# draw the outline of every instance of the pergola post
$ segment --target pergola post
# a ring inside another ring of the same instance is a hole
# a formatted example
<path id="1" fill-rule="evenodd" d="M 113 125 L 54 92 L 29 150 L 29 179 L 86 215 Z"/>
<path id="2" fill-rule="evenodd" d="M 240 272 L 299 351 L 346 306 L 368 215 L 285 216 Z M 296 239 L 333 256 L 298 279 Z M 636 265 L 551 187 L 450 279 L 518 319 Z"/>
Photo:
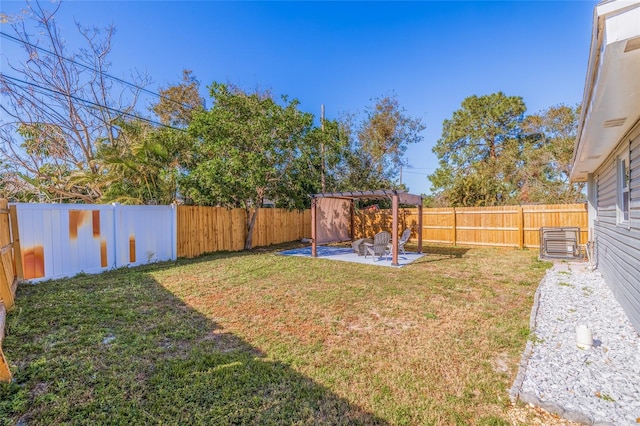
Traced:
<path id="1" fill-rule="evenodd" d="M 417 230 L 418 238 L 418 248 L 417 250 L 418 254 L 422 254 L 422 244 L 423 236 L 422 238 L 423 230 L 423 207 L 421 203 L 419 206 L 418 204 L 418 232 Z"/>
<path id="2" fill-rule="evenodd" d="M 399 199 L 397 194 L 392 195 L 392 260 L 392 266 L 398 266 L 398 230 L 399 220 L 398 216 L 399 204 Z"/>
<path id="3" fill-rule="evenodd" d="M 352 242 L 355 241 L 355 199 L 351 199 L 351 208 L 350 212 L 351 226 L 351 238 Z"/>
<path id="4" fill-rule="evenodd" d="M 316 217 L 317 199 L 312 197 L 311 206 L 311 228 L 312 250 L 312 256 L 317 258 L 317 240 L 316 236 L 317 232 L 316 221 Z"/>

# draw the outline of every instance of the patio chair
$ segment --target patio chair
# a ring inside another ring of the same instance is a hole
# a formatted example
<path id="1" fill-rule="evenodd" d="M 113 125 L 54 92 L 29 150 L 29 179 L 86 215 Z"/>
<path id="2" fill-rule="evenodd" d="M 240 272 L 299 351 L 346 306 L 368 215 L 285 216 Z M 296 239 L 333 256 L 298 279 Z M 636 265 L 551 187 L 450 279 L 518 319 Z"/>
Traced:
<path id="1" fill-rule="evenodd" d="M 404 230 L 398 243 L 398 249 L 400 253 L 405 254 L 405 245 L 408 241 L 410 237 L 411 233 L 411 229 L 408 228 Z"/>
<path id="2" fill-rule="evenodd" d="M 367 254 L 371 254 L 375 260 L 376 256 L 380 258 L 383 256 L 387 257 L 390 252 L 389 245 L 391 239 L 391 235 L 386 231 L 382 231 L 374 236 L 374 243 L 364 243 L 365 249 L 365 259 L 367 256 Z"/>
<path id="3" fill-rule="evenodd" d="M 374 240 L 370 238 L 361 238 L 352 242 L 352 247 L 355 253 L 359 256 L 363 256 L 365 253 L 365 243 L 374 243 Z"/>

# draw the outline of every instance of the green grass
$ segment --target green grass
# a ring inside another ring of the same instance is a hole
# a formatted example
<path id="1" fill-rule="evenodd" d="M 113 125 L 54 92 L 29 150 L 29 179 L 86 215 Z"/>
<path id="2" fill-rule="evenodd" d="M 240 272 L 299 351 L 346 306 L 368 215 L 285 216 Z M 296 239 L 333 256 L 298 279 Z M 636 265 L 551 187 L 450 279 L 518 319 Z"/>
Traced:
<path id="1" fill-rule="evenodd" d="M 194 259 L 19 286 L 16 311 L 9 315 L 4 350 L 14 374 L 14 383 L 0 385 L 0 423 L 12 424 L 20 420 L 30 425 L 81 424 L 507 424 L 508 390 L 515 375 L 519 358 L 529 336 L 527 325 L 535 290 L 548 265 L 528 251 L 450 247 L 426 247 L 427 256 L 409 266 L 399 269 L 276 255 L 271 249 L 246 253 L 221 253 Z"/>

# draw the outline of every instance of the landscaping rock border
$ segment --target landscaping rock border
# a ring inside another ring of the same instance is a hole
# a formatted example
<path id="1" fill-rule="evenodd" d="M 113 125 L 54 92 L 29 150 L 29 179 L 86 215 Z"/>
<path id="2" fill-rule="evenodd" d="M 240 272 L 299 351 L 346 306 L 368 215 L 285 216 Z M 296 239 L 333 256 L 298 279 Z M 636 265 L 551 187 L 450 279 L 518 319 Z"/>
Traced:
<path id="1" fill-rule="evenodd" d="M 589 425 L 636 424 L 640 423 L 640 337 L 632 326 L 599 272 L 590 270 L 585 263 L 570 263 L 558 262 L 547 272 L 536 292 L 530 320 L 531 336 L 525 348 L 516 378 L 509 394 L 512 401 L 520 400 L 542 408 L 572 421 Z M 580 324 L 587 326 L 594 334 L 594 346 L 586 351 L 577 348 L 575 327 Z"/>

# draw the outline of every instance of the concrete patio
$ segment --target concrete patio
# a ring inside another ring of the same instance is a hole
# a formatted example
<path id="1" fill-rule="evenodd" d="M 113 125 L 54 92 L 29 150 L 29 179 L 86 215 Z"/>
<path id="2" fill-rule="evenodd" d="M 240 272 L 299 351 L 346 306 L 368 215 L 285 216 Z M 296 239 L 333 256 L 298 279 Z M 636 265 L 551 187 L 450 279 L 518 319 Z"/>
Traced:
<path id="1" fill-rule="evenodd" d="M 398 266 L 392 266 L 391 256 L 379 258 L 370 256 L 364 257 L 357 254 L 349 247 L 325 246 L 317 246 L 317 257 L 325 259 L 364 264 L 379 266 L 394 267 L 399 268 L 408 265 L 426 255 L 424 253 L 406 252 L 406 254 L 400 253 L 398 257 Z M 302 248 L 284 251 L 278 254 L 290 256 L 311 257 L 311 246 Z"/>

